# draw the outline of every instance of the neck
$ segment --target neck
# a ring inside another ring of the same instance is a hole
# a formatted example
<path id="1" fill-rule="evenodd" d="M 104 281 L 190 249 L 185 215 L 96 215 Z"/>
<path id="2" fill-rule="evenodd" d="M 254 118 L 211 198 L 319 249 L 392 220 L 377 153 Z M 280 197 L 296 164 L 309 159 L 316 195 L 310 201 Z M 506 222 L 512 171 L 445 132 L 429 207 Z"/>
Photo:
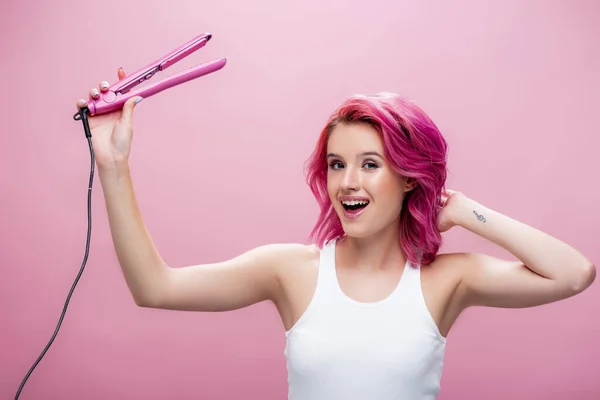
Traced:
<path id="1" fill-rule="evenodd" d="M 365 237 L 356 237 L 346 236 L 338 240 L 339 248 L 342 253 L 344 264 L 350 267 L 368 270 L 378 270 L 394 268 L 404 265 L 406 259 L 400 245 L 400 235 L 398 227 L 398 222 L 396 221 L 383 230 L 373 235 Z"/>

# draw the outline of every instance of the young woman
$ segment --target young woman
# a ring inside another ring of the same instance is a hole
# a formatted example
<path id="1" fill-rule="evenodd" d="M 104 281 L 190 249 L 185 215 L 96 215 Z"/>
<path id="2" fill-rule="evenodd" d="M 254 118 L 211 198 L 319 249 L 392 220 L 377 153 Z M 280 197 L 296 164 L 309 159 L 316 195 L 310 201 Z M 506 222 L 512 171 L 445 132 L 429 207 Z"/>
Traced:
<path id="1" fill-rule="evenodd" d="M 322 209 L 312 235 L 316 244 L 265 244 L 224 262 L 172 268 L 165 263 L 147 231 L 137 205 L 128 166 L 135 98 L 126 103 L 123 110 L 90 118 L 93 145 L 116 252 L 130 291 L 139 306 L 178 310 L 213 311 L 234 310 L 267 300 L 275 303 L 285 327 L 290 399 L 433 399 L 439 394 L 446 337 L 458 315 L 469 306 L 517 308 L 537 306 L 567 298 L 585 290 L 595 279 L 595 266 L 576 249 L 542 232 L 488 208 L 461 193 L 445 190 L 447 145 L 437 127 L 420 108 L 397 95 L 383 94 L 350 98 L 335 111 L 320 136 L 308 164 L 308 183 Z M 457 225 L 485 238 L 509 251 L 518 261 L 509 261 L 477 253 L 438 254 L 442 233 Z M 100 95 L 109 86 L 104 82 L 89 92 L 92 99 Z M 126 74 L 120 69 L 117 74 L 121 80 Z M 77 107 L 85 107 L 85 100 L 80 100 Z"/>

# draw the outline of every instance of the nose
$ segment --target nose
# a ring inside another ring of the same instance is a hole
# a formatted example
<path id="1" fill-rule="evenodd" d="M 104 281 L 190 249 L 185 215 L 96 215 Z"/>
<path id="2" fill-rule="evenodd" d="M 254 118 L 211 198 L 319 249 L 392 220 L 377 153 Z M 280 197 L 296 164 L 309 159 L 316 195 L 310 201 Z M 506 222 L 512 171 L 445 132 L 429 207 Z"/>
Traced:
<path id="1" fill-rule="evenodd" d="M 350 191 L 355 191 L 359 190 L 360 186 L 360 180 L 359 175 L 354 168 L 347 167 L 344 172 L 341 184 L 343 190 Z"/>

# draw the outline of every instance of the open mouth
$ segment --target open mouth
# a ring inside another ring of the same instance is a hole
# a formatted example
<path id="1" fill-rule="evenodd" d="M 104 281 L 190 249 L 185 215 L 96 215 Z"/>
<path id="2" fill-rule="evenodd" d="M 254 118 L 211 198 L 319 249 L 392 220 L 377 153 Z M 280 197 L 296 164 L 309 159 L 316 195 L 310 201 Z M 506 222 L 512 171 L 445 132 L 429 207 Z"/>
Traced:
<path id="1" fill-rule="evenodd" d="M 341 202 L 345 210 L 351 212 L 361 210 L 365 208 L 369 203 L 369 201 L 367 200 L 355 200 L 351 201 L 343 201 Z"/>

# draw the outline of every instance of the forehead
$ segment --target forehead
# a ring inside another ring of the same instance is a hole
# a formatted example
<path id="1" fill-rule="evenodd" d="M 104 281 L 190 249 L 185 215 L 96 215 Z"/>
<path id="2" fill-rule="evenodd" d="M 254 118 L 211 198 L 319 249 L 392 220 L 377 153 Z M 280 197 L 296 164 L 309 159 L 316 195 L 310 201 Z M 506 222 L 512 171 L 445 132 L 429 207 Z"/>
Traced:
<path id="1" fill-rule="evenodd" d="M 383 143 L 377 131 L 371 126 L 365 123 L 354 123 L 352 124 L 340 124 L 334 128 L 329 138 L 327 145 L 327 153 L 335 153 L 345 157 L 351 157 L 357 154 L 374 151 L 380 154 L 384 153 Z"/>

